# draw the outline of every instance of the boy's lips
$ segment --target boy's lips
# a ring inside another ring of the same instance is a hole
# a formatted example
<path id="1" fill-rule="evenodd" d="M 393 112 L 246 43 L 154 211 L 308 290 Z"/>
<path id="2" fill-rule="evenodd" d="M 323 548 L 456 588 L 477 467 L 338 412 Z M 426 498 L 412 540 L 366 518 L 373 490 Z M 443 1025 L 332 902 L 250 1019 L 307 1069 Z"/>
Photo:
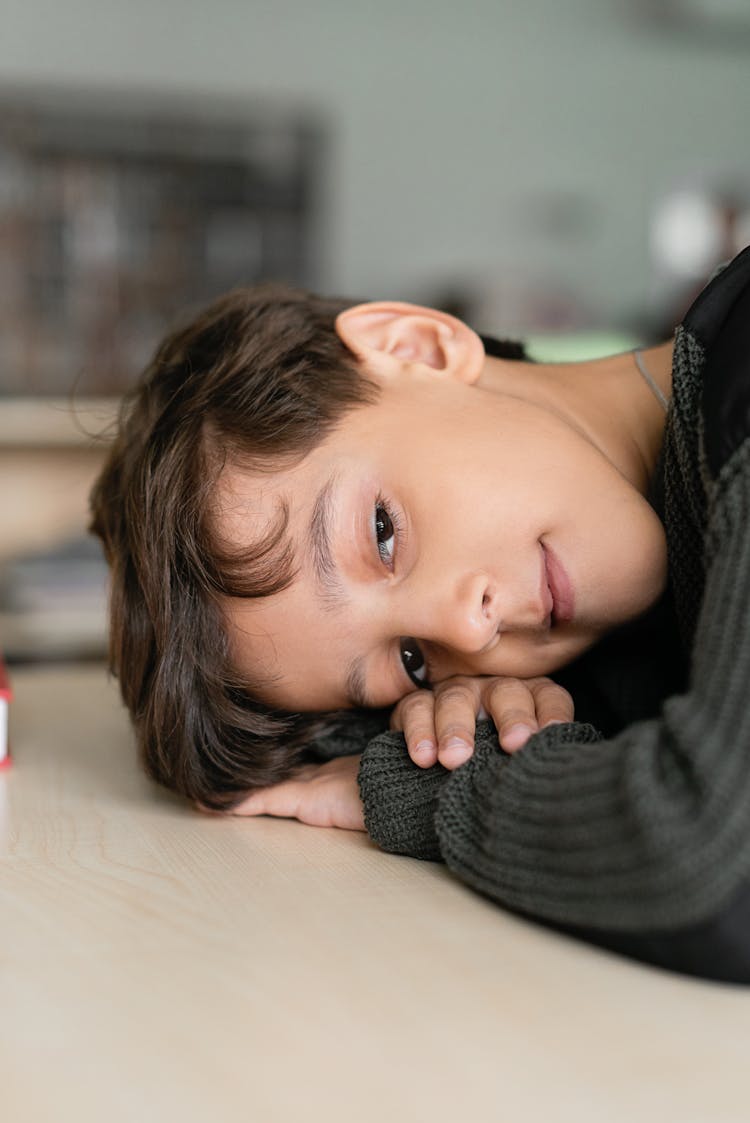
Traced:
<path id="1" fill-rule="evenodd" d="M 571 582 L 565 569 L 557 556 L 551 548 L 543 544 L 543 549 L 548 586 L 552 597 L 552 623 L 563 623 L 571 621 L 574 617 L 575 605 L 574 591 Z"/>
<path id="2" fill-rule="evenodd" d="M 547 568 L 547 560 L 544 546 L 540 543 L 542 546 L 540 584 L 540 598 L 544 615 L 541 626 L 545 630 L 549 629 L 554 621 L 554 599 L 549 586 L 549 578 Z"/>

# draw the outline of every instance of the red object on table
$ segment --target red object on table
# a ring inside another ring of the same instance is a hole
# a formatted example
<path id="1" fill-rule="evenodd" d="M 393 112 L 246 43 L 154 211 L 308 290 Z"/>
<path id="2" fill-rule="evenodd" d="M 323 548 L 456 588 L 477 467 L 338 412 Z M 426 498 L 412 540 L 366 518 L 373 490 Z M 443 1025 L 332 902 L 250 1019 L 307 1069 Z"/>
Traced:
<path id="1" fill-rule="evenodd" d="M 8 717 L 9 705 L 12 698 L 12 693 L 5 664 L 0 653 L 0 770 L 8 766 L 11 760 L 8 739 Z"/>

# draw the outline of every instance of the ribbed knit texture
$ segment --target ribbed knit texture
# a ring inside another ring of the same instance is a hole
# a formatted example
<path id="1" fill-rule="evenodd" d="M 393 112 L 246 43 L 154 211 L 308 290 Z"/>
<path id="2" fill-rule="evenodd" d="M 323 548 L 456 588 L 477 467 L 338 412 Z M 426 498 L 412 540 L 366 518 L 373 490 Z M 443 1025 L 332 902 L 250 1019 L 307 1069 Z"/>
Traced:
<path id="1" fill-rule="evenodd" d="M 363 754 L 359 776 L 368 833 L 386 850 L 422 858 L 442 858 L 463 881 L 507 906 L 551 922 L 626 932 L 675 928 L 698 923 L 713 916 L 750 875 L 750 442 L 745 438 L 713 481 L 704 464 L 701 401 L 704 348 L 682 327 L 674 337 L 673 390 L 663 448 L 664 519 L 669 549 L 670 577 L 681 640 L 690 659 L 689 680 L 684 691 L 665 698 L 657 715 L 628 725 L 606 741 L 591 725 L 572 723 L 544 728 L 513 756 L 501 752 L 492 723 L 479 723 L 473 758 L 458 770 L 420 769 L 409 759 L 402 734 L 384 733 L 371 740 Z"/>

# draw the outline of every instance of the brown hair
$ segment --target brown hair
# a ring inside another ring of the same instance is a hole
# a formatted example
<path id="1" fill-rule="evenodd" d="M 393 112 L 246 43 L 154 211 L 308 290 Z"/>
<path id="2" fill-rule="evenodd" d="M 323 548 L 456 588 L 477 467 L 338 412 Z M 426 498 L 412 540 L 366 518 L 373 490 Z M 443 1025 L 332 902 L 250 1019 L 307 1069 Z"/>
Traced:
<path id="1" fill-rule="evenodd" d="M 335 317 L 353 302 L 325 299 L 281 285 L 234 290 L 164 339 L 135 389 L 123 402 L 116 437 L 91 495 L 92 531 L 101 538 L 111 570 L 109 661 L 133 720 L 143 763 L 150 777 L 206 806 L 227 811 L 250 790 L 286 779 L 308 755 L 312 741 L 342 715 L 289 713 L 271 708 L 254 696 L 264 678 L 260 667 L 255 684 L 241 678 L 231 664 L 219 602 L 222 597 L 266 597 L 285 588 L 294 577 L 294 561 L 285 534 L 284 512 L 272 535 L 240 553 L 216 541 L 211 529 L 211 503 L 220 471 L 230 457 L 264 472 L 296 463 L 317 446 L 349 410 L 377 399 L 378 386 L 366 379 L 335 331 Z M 512 343 L 491 347 L 492 353 L 520 359 L 524 350 Z"/>
<path id="2" fill-rule="evenodd" d="M 244 464 L 268 468 L 274 463 L 300 459 L 319 443 L 348 409 L 375 399 L 377 388 L 358 373 L 354 359 L 334 331 L 335 316 L 351 302 L 326 300 L 282 287 L 266 286 L 230 292 L 164 340 L 136 387 L 123 403 L 116 438 L 91 495 L 92 530 L 101 538 L 111 570 L 109 661 L 135 725 L 142 760 L 150 777 L 207 806 L 227 809 L 252 787 L 270 785 L 288 776 L 303 758 L 305 747 L 328 722 L 325 715 L 281 713 L 252 698 L 251 684 L 241 682 L 230 664 L 218 601 L 221 596 L 267 596 L 284 588 L 294 576 L 282 520 L 272 537 L 240 555 L 219 548 L 209 530 L 211 491 L 227 456 L 241 455 Z"/>

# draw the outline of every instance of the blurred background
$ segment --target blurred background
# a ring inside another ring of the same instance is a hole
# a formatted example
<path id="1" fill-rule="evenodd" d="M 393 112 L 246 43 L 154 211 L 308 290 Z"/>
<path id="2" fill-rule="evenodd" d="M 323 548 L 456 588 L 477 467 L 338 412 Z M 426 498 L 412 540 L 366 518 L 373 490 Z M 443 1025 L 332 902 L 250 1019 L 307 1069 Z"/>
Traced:
<path id="1" fill-rule="evenodd" d="M 750 242 L 750 4 L 743 0 L 468 0 L 459 5 L 441 0 L 212 1 L 3 0 L 0 62 L 0 644 L 11 661 L 102 657 L 106 579 L 98 547 L 85 536 L 87 492 L 100 464 L 118 401 L 173 318 L 232 285 L 277 277 L 331 294 L 418 301 L 458 313 L 479 329 L 526 339 L 534 357 L 569 359 L 605 354 L 666 338 L 715 267 Z"/>

